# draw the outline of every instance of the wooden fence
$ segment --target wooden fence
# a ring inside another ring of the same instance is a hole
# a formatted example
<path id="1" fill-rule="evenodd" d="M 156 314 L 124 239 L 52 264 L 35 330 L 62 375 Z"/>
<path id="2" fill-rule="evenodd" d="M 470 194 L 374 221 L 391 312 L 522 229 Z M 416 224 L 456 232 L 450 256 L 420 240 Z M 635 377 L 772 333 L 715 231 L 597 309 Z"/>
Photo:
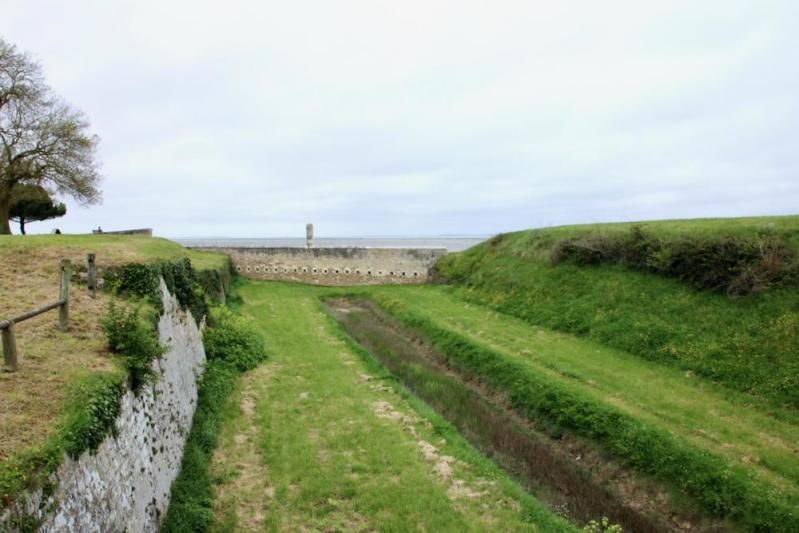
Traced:
<path id="1" fill-rule="evenodd" d="M 15 324 L 22 322 L 46 312 L 57 308 L 59 312 L 58 324 L 61 331 L 68 331 L 69 325 L 69 303 L 70 281 L 72 270 L 72 266 L 69 260 L 62 260 L 60 267 L 60 298 L 56 301 L 6 320 L 0 321 L 0 331 L 2 338 L 4 365 L 3 370 L 13 372 L 17 370 L 19 357 L 15 335 Z M 88 290 L 91 297 L 96 297 L 96 283 L 95 254 L 91 253 L 88 257 L 88 265 L 87 280 Z"/>

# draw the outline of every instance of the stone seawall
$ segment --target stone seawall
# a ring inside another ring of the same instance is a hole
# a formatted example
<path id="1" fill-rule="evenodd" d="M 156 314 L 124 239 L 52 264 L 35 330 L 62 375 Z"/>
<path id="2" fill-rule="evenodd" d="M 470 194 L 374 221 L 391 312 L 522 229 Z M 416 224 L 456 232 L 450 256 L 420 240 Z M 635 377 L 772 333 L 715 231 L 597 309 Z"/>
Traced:
<path id="1" fill-rule="evenodd" d="M 233 268 L 242 276 L 253 279 L 280 280 L 323 285 L 413 284 L 428 282 L 431 266 L 447 252 L 445 248 L 370 248 L 356 247 L 326 248 L 256 248 L 200 247 L 194 249 L 224 253 L 230 256 Z"/>
<path id="2" fill-rule="evenodd" d="M 181 309 L 162 281 L 161 286 L 165 309 L 158 326 L 160 341 L 168 346 L 168 353 L 152 363 L 156 373 L 156 381 L 135 395 L 131 390 L 124 394 L 116 424 L 117 435 L 106 438 L 95 453 L 86 452 L 76 460 L 67 457 L 50 480 L 56 490 L 43 502 L 41 489 L 29 494 L 0 517 L 0 531 L 14 530 L 10 525 L 20 516 L 27 515 L 40 523 L 39 531 L 51 532 L 70 531 L 121 531 L 142 532 L 157 531 L 169 505 L 171 485 L 179 472 L 186 439 L 190 430 L 197 399 L 198 380 L 204 368 L 205 354 L 199 329 L 192 316 Z"/>

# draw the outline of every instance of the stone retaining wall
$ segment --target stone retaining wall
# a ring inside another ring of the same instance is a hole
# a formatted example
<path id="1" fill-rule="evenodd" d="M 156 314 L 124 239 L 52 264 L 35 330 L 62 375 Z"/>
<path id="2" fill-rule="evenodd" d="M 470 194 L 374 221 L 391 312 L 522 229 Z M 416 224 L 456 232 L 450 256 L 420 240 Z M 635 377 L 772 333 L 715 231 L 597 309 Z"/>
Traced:
<path id="1" fill-rule="evenodd" d="M 201 333 L 191 314 L 181 310 L 175 297 L 169 294 L 162 280 L 161 287 L 165 310 L 159 321 L 159 337 L 168 347 L 168 352 L 153 363 L 156 375 L 156 382 L 146 387 L 136 395 L 131 390 L 124 394 L 116 424 L 117 435 L 107 437 L 95 453 L 86 452 L 76 460 L 67 457 L 50 480 L 56 490 L 44 502 L 41 489 L 27 495 L 0 516 L 0 531 L 15 530 L 13 525 L 22 516 L 31 517 L 40 523 L 39 531 L 51 532 L 72 531 L 117 531 L 146 532 L 157 531 L 169 505 L 171 485 L 179 472 L 186 439 L 190 430 L 197 401 L 198 380 L 204 368 L 205 356 Z"/>
<path id="2" fill-rule="evenodd" d="M 248 248 L 203 247 L 195 249 L 228 254 L 235 270 L 242 276 L 254 279 L 281 280 L 323 285 L 409 284 L 424 283 L 428 280 L 431 267 L 441 257 L 447 253 L 446 248 L 372 248 L 356 247 L 326 248 Z"/>

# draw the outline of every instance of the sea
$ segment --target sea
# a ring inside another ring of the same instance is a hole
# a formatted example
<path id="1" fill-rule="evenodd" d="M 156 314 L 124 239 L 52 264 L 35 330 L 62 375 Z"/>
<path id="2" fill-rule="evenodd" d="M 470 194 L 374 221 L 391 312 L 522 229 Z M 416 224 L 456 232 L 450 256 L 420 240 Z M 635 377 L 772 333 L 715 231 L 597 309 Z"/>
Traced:
<path id="1" fill-rule="evenodd" d="M 385 248 L 445 248 L 450 252 L 456 252 L 464 250 L 486 240 L 492 236 L 483 236 L 403 237 L 352 237 L 316 238 L 312 241 L 315 247 L 362 247 Z M 188 247 L 294 247 L 303 248 L 307 245 L 305 239 L 295 238 L 172 238 L 171 240 Z"/>

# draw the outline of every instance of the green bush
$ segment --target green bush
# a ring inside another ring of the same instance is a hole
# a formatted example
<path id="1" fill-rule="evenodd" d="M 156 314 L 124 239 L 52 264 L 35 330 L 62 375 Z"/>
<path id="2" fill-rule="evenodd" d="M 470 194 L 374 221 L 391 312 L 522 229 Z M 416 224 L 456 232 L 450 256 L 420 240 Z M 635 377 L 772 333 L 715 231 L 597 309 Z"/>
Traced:
<path id="1" fill-rule="evenodd" d="M 117 288 L 122 293 L 149 299 L 154 305 L 161 306 L 161 296 L 159 288 L 159 269 L 154 264 L 147 264 L 131 263 L 123 266 L 119 273 Z"/>
<path id="2" fill-rule="evenodd" d="M 119 356 L 124 366 L 129 372 L 132 391 L 137 392 L 146 383 L 153 378 L 152 360 L 164 354 L 166 349 L 161 343 L 151 321 L 143 320 L 140 316 L 140 307 L 135 307 L 129 311 L 119 306 L 112 300 L 109 304 L 108 314 L 100 321 L 106 334 L 109 350 Z"/>
<path id="3" fill-rule="evenodd" d="M 246 371 L 254 367 L 265 358 L 265 349 L 263 339 L 260 333 L 248 319 L 231 311 L 225 307 L 219 307 L 212 312 L 213 326 L 206 329 L 203 340 L 208 360 L 218 360 L 232 365 L 240 371 Z"/>
<path id="4" fill-rule="evenodd" d="M 235 388 L 239 373 L 236 368 L 220 360 L 210 360 L 206 366 L 199 391 L 197 408 L 194 414 L 192 428 L 184 449 L 180 472 L 171 489 L 171 501 L 160 531 L 180 533 L 191 531 L 196 532 L 207 531 L 213 520 L 213 482 L 209 469 L 217 443 L 220 429 L 223 422 L 227 398 Z"/>
<path id="5" fill-rule="evenodd" d="M 191 431 L 184 450 L 180 474 L 173 484 L 170 506 L 161 530 L 166 532 L 207 531 L 213 520 L 213 482 L 209 470 L 221 426 L 224 419 L 227 399 L 235 387 L 239 374 L 254 367 L 266 358 L 266 354 L 262 337 L 250 321 L 223 306 L 212 310 L 213 326 L 206 329 L 204 336 L 204 344 L 208 361 L 201 383 Z"/>
<path id="6" fill-rule="evenodd" d="M 116 375 L 101 375 L 89 381 L 88 386 L 83 389 L 81 394 L 74 394 L 72 400 L 72 405 L 67 408 L 68 415 L 64 423 L 65 450 L 72 458 L 76 459 L 85 451 L 95 451 L 107 436 L 115 433 L 115 422 L 121 408 L 121 398 L 124 390 L 123 383 Z"/>
<path id="7" fill-rule="evenodd" d="M 163 278 L 168 289 L 175 296 L 182 307 L 190 311 L 198 323 L 208 314 L 208 308 L 204 292 L 198 281 L 197 274 L 187 257 L 172 261 L 162 261 L 155 264 Z"/>
<path id="8" fill-rule="evenodd" d="M 230 282 L 230 273 L 225 270 L 201 270 L 196 273 L 198 284 L 202 288 L 206 295 L 210 297 L 212 301 L 225 304 L 225 298 Z"/>
<path id="9" fill-rule="evenodd" d="M 682 280 L 699 289 L 725 292 L 732 297 L 763 292 L 772 287 L 796 283 L 799 268 L 796 257 L 783 237 L 765 234 L 760 235 L 699 237 L 689 236 L 663 238 L 645 233 L 641 228 L 633 226 L 628 234 L 609 234 L 594 232 L 559 240 L 554 245 L 551 256 L 554 264 L 570 260 L 580 265 L 618 264 L 633 269 L 651 272 Z"/>
<path id="10" fill-rule="evenodd" d="M 622 533 L 622 527 L 617 524 L 610 524 L 610 523 L 607 517 L 603 517 L 600 521 L 592 520 L 583 528 L 583 531 L 590 533 Z"/>
<path id="11" fill-rule="evenodd" d="M 200 278 L 187 257 L 174 260 L 168 261 L 159 261 L 147 264 L 134 263 L 125 265 L 119 269 L 117 273 L 110 271 L 107 276 L 113 286 L 122 294 L 135 296 L 147 299 L 161 311 L 163 311 L 160 289 L 159 278 L 163 277 L 165 283 L 170 293 L 176 297 L 182 308 L 187 309 L 191 312 L 198 324 L 208 312 L 208 307 L 206 299 L 207 294 L 205 288 L 200 282 Z M 208 294 L 214 294 L 218 293 L 218 289 Z M 207 274 L 203 276 L 205 280 Z"/>

